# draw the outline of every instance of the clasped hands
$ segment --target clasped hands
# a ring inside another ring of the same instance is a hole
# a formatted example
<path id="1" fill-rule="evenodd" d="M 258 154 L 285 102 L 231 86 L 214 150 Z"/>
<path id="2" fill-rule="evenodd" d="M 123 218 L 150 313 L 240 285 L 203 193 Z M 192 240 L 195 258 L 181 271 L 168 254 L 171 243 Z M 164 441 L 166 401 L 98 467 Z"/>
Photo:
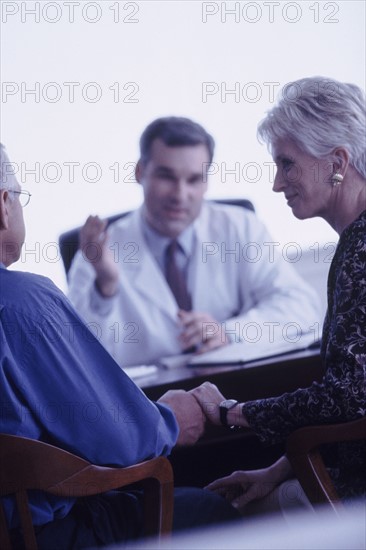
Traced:
<path id="1" fill-rule="evenodd" d="M 168 405 L 174 412 L 179 428 L 179 433 L 177 445 L 193 445 L 203 435 L 207 420 L 213 424 L 220 425 L 219 405 L 225 398 L 214 384 L 206 382 L 200 386 L 189 391 L 179 390 L 168 390 L 157 402 Z"/>
<path id="2" fill-rule="evenodd" d="M 201 437 L 204 432 L 206 421 L 216 425 L 220 425 L 220 416 L 219 405 L 225 398 L 214 384 L 206 382 L 199 386 L 187 392 L 183 390 L 170 390 L 158 400 L 170 406 L 174 412 L 180 429 L 177 445 L 192 445 Z M 248 504 L 265 498 L 271 494 L 279 484 L 292 476 L 292 470 L 287 458 L 283 456 L 269 467 L 257 470 L 247 471 L 236 471 L 227 476 L 216 480 L 209 484 L 206 489 L 218 493 L 231 503 L 241 513 L 245 514 Z M 235 418 L 237 425 L 248 426 L 246 418 L 241 414 Z"/>

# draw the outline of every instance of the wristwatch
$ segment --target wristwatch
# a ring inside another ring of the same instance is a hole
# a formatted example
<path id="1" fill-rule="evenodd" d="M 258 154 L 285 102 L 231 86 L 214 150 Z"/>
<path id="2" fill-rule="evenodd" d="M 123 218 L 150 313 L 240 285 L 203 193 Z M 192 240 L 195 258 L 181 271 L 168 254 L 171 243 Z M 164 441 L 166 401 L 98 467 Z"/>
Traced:
<path id="1" fill-rule="evenodd" d="M 219 407 L 220 417 L 221 424 L 225 426 L 229 426 L 228 422 L 227 421 L 227 417 L 228 411 L 232 409 L 234 407 L 239 403 L 239 401 L 232 399 L 228 399 L 230 400 L 224 400 L 220 403 Z"/>

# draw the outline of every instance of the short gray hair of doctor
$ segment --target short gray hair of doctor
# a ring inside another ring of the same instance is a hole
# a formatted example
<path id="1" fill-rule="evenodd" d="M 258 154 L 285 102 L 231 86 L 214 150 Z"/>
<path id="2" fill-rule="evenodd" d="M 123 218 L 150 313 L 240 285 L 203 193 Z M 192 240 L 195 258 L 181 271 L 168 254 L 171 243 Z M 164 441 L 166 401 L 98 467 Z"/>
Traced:
<path id="1" fill-rule="evenodd" d="M 16 189 L 16 181 L 14 167 L 10 161 L 6 152 L 4 145 L 0 142 L 0 189 L 5 189 L 11 191 Z"/>
<path id="2" fill-rule="evenodd" d="M 366 180 L 366 101 L 364 91 L 354 84 L 340 82 L 326 77 L 316 76 L 293 81 L 284 86 L 277 103 L 259 124 L 257 134 L 260 141 L 266 143 L 270 151 L 274 143 L 279 139 L 288 139 L 292 141 L 301 149 L 316 158 L 324 158 L 331 154 L 338 147 L 343 146 L 348 152 L 350 159 L 350 163 Z"/>

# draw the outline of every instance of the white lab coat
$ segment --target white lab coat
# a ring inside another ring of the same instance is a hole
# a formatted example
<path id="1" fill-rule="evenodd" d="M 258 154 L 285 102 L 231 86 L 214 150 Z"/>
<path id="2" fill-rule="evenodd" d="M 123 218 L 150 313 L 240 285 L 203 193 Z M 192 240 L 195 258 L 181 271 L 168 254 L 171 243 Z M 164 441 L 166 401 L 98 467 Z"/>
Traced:
<path id="1" fill-rule="evenodd" d="M 285 261 L 263 225 L 254 213 L 241 207 L 205 203 L 195 224 L 197 243 L 192 259 L 192 298 L 194 310 L 207 313 L 223 325 L 231 341 L 245 340 L 267 342 L 272 338 L 294 339 L 301 336 L 300 331 L 309 332 L 315 324 L 320 322 L 316 294 L 298 275 L 289 261 Z M 109 245 L 120 268 L 120 283 L 118 295 L 106 299 L 100 296 L 94 285 L 95 276 L 93 268 L 84 258 L 80 249 L 75 257 L 69 273 L 69 298 L 89 326 L 121 366 L 152 363 L 162 357 L 181 353 L 181 349 L 178 340 L 180 329 L 177 320 L 177 304 L 161 270 L 147 246 L 142 233 L 140 208 L 134 212 L 111 226 Z M 217 330 L 216 325 L 202 328 L 208 332 Z"/>

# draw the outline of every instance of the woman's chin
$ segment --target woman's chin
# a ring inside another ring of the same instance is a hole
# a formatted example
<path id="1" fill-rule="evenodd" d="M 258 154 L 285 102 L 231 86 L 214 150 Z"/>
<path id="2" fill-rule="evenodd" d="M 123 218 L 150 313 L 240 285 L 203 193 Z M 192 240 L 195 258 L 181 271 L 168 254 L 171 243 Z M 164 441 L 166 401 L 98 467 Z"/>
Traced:
<path id="1" fill-rule="evenodd" d="M 298 219 L 301 220 L 308 219 L 306 218 L 313 217 L 307 213 L 300 208 L 296 208 L 296 206 L 292 206 L 294 207 L 291 207 L 293 215 Z"/>

